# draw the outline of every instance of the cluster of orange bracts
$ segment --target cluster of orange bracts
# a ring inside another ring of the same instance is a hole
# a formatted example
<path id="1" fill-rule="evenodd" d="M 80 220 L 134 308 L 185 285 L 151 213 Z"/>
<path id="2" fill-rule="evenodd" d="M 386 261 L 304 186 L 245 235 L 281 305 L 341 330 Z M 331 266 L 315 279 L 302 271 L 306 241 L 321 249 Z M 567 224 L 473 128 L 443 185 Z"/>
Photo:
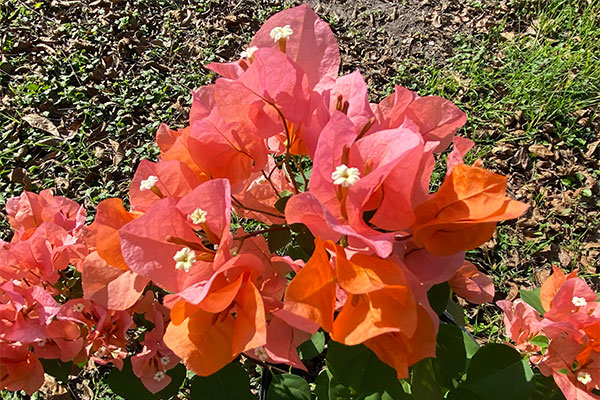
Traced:
<path id="1" fill-rule="evenodd" d="M 295 349 L 321 326 L 334 340 L 350 345 L 363 343 L 405 378 L 410 365 L 425 357 L 434 356 L 438 320 L 425 295 L 432 285 L 448 281 L 458 294 L 476 302 L 490 301 L 494 295 L 492 282 L 464 259 L 464 252 L 488 241 L 498 221 L 515 218 L 526 212 L 526 204 L 506 198 L 506 179 L 480 167 L 463 165 L 463 156 L 474 143 L 454 135 L 466 120 L 465 114 L 447 100 L 434 96 L 421 97 L 401 86 L 379 103 L 369 103 L 366 84 L 358 71 L 338 77 L 340 61 L 338 47 L 330 28 L 306 4 L 277 14 L 264 23 L 238 61 L 206 66 L 222 76 L 214 83 L 194 91 L 188 127 L 175 131 L 162 124 L 156 135 L 162 160 L 140 162 L 130 187 L 128 211 L 120 199 L 107 199 L 98 204 L 94 223 L 85 226 L 82 211 L 64 198 L 52 198 L 60 205 L 43 205 L 30 193 L 9 201 L 8 214 L 16 233 L 11 242 L 0 244 L 1 334 L 0 377 L 0 387 L 33 391 L 41 384 L 39 361 L 48 343 L 60 346 L 60 339 L 50 333 L 55 323 L 71 325 L 73 346 L 56 352 L 54 358 L 86 360 L 120 366 L 127 355 L 125 331 L 135 327 L 131 316 L 142 312 L 156 327 L 145 339 L 143 352 L 132 356 L 133 370 L 154 394 L 170 382 L 166 372 L 181 360 L 198 375 L 211 375 L 242 353 L 261 362 L 305 368 Z M 271 252 L 261 232 L 287 231 L 296 224 L 304 224 L 314 237 L 314 252 L 303 257 Z M 430 194 L 430 182 L 437 156 L 453 143 L 453 150 L 447 156 L 447 172 L 439 191 Z M 65 268 L 70 263 L 81 273 L 83 299 L 72 299 L 74 292 L 53 283 L 66 281 Z M 255 219 L 270 227 L 254 233 L 232 228 L 232 212 L 240 218 Z M 32 236 L 49 256 L 43 258 L 20 251 Z M 160 297 L 147 289 L 150 281 L 164 292 Z M 24 338 L 23 325 L 37 328 Z M 284 211 L 278 205 L 287 200 Z"/>

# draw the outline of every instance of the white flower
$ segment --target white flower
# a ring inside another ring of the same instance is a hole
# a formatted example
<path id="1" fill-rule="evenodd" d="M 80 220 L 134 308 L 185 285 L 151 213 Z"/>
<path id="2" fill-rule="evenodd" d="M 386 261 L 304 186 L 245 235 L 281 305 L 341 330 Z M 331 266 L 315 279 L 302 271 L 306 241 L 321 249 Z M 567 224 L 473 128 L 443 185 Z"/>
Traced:
<path id="1" fill-rule="evenodd" d="M 153 379 L 156 380 L 158 382 L 159 382 L 165 378 L 165 373 L 162 371 L 158 371 L 154 374 Z"/>
<path id="2" fill-rule="evenodd" d="M 143 191 L 150 190 L 155 186 L 159 179 L 155 175 L 151 175 L 147 177 L 147 179 L 141 181 L 140 184 L 140 191 Z"/>
<path id="3" fill-rule="evenodd" d="M 587 303 L 586 299 L 582 297 L 574 296 L 572 299 L 573 306 L 574 305 L 578 307 L 586 306 L 587 304 Z"/>
<path id="4" fill-rule="evenodd" d="M 77 313 L 79 312 L 82 312 L 84 309 L 84 305 L 82 303 L 79 303 L 74 305 L 73 304 L 72 311 Z"/>
<path id="5" fill-rule="evenodd" d="M 207 212 L 200 208 L 196 208 L 189 216 L 192 222 L 197 225 L 205 223 L 206 221 Z"/>
<path id="6" fill-rule="evenodd" d="M 170 360 L 169 356 L 164 356 L 160 358 L 160 360 L 161 364 L 165 365 L 169 364 Z"/>
<path id="7" fill-rule="evenodd" d="M 360 171 L 356 168 L 353 167 L 349 168 L 344 164 L 339 165 L 331 175 L 334 185 L 340 185 L 343 187 L 349 187 L 357 183 L 360 179 Z"/>
<path id="8" fill-rule="evenodd" d="M 94 354 L 95 357 L 102 358 L 106 356 L 107 354 L 107 352 L 105 348 L 104 347 L 100 347 Z"/>
<path id="9" fill-rule="evenodd" d="M 196 261 L 196 257 L 194 251 L 189 248 L 185 247 L 178 251 L 173 258 L 176 262 L 176 269 L 182 269 L 186 272 L 188 272 Z"/>
<path id="10" fill-rule="evenodd" d="M 262 346 L 258 346 L 260 347 L 255 348 L 254 352 L 257 358 L 261 361 L 263 361 L 263 362 L 268 360 L 268 356 L 266 351 L 264 347 Z"/>
<path id="11" fill-rule="evenodd" d="M 589 373 L 584 372 L 580 372 L 577 377 L 577 380 L 583 384 L 584 385 L 586 385 L 592 381 L 592 379 Z"/>
<path id="12" fill-rule="evenodd" d="M 281 39 L 287 39 L 293 34 L 293 30 L 291 29 L 290 25 L 286 25 L 282 27 L 276 27 L 272 29 L 270 33 L 270 37 L 275 41 L 273 42 L 277 42 Z"/>
<path id="13" fill-rule="evenodd" d="M 258 49 L 258 47 L 254 46 L 250 46 L 252 47 L 249 47 L 245 50 L 241 52 L 240 56 L 242 57 L 240 58 L 252 58 L 254 54 Z"/>

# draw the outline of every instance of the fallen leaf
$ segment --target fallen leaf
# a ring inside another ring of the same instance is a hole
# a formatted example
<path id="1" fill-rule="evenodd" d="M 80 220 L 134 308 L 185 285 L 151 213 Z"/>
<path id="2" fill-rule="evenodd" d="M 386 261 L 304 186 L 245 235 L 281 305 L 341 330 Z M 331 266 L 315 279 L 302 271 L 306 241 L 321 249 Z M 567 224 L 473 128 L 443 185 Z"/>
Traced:
<path id="1" fill-rule="evenodd" d="M 28 114 L 23 116 L 23 120 L 28 123 L 31 127 L 42 130 L 52 135 L 57 137 L 61 137 L 57 127 L 48 119 L 40 115 L 36 114 Z"/>

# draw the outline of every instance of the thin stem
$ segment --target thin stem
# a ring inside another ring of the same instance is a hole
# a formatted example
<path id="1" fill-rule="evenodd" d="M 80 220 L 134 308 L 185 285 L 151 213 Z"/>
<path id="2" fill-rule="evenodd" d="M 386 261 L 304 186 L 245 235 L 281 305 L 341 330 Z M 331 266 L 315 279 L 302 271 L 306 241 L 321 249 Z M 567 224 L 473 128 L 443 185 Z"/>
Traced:
<path id="1" fill-rule="evenodd" d="M 304 190 L 306 191 L 308 187 L 308 180 L 301 165 L 301 163 L 296 160 L 295 157 L 292 157 L 292 160 L 300 172 L 303 179 L 304 185 Z"/>
<path id="2" fill-rule="evenodd" d="M 274 231 L 278 231 L 289 230 L 289 226 L 274 226 L 269 228 L 252 232 L 244 235 L 239 236 L 232 238 L 235 240 L 244 239 L 266 233 Z"/>
<path id="3" fill-rule="evenodd" d="M 261 170 L 261 172 L 264 178 L 267 180 L 274 191 L 277 197 L 281 198 L 281 196 L 270 178 L 270 174 L 268 177 L 267 174 L 263 171 L 265 170 Z"/>
<path id="4" fill-rule="evenodd" d="M 285 216 L 281 214 L 277 214 L 257 209 L 243 205 L 241 202 L 232 195 L 232 199 L 239 207 L 249 211 L 253 211 L 256 212 L 275 217 L 280 218 L 285 218 Z"/>
<path id="5" fill-rule="evenodd" d="M 291 157 L 290 153 L 286 153 L 286 155 L 284 165 L 285 168 L 289 178 L 292 182 L 295 194 L 299 194 L 299 189 L 297 183 L 294 178 L 293 176 L 293 172 L 289 163 L 289 161 Z"/>

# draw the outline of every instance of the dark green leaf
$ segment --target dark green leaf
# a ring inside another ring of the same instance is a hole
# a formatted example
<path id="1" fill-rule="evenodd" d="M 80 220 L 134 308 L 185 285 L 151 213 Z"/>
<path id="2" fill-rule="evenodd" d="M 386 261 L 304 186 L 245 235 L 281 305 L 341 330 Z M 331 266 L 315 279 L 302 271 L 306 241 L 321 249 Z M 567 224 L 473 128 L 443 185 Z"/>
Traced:
<path id="1" fill-rule="evenodd" d="M 69 374 L 73 366 L 73 361 L 63 362 L 58 359 L 39 359 L 44 368 L 44 372 L 54 377 L 59 381 L 63 382 L 67 382 Z"/>
<path id="2" fill-rule="evenodd" d="M 431 357 L 420 361 L 411 368 L 412 373 L 411 376 L 411 385 L 412 397 L 416 400 L 440 400 L 444 397 L 441 391 L 440 385 L 437 379 L 432 360 Z"/>
<path id="3" fill-rule="evenodd" d="M 124 365 L 122 371 L 115 368 L 112 369 L 107 379 L 107 383 L 113 392 L 127 399 L 146 400 L 150 400 L 169 399 L 175 395 L 179 390 L 186 376 L 186 369 L 181 363 L 166 373 L 172 380 L 167 387 L 158 393 L 154 394 L 147 390 L 138 377 L 134 375 L 131 366 L 130 358 L 124 359 Z"/>
<path id="4" fill-rule="evenodd" d="M 446 305 L 446 309 L 451 316 L 454 322 L 458 325 L 462 327 L 466 326 L 465 325 L 465 318 L 464 309 L 457 303 L 451 299 L 450 299 Z"/>
<path id="5" fill-rule="evenodd" d="M 290 193 L 286 195 L 281 194 L 282 198 L 281 196 L 275 203 L 274 206 L 279 212 L 284 213 L 285 213 L 285 207 L 287 203 L 292 196 L 291 192 L 287 191 L 285 191 Z"/>
<path id="6" fill-rule="evenodd" d="M 311 400 L 311 395 L 309 385 L 305 379 L 299 376 L 291 374 L 279 374 L 273 376 L 273 379 L 269 387 L 267 394 L 267 400 Z"/>
<path id="7" fill-rule="evenodd" d="M 433 364 L 438 383 L 448 389 L 454 388 L 453 379 L 459 381 L 466 370 L 467 364 L 467 354 L 462 330 L 458 326 L 447 324 L 440 324 L 436 345 L 436 357 Z"/>
<path id="8" fill-rule="evenodd" d="M 363 345 L 353 346 L 347 346 L 333 341 L 329 341 L 327 355 L 327 364 L 331 373 L 343 384 L 357 391 L 355 392 L 369 394 L 375 392 L 381 392 L 387 388 L 398 384 L 395 370 L 390 367 L 379 360 L 373 352 Z"/>
<path id="9" fill-rule="evenodd" d="M 527 361 L 521 358 L 520 354 L 513 348 L 507 345 L 490 343 L 480 349 L 473 357 L 468 368 L 466 381 L 460 387 L 488 400 L 528 400 L 534 392 L 533 373 Z"/>
<path id="10" fill-rule="evenodd" d="M 232 362 L 217 372 L 207 377 L 194 376 L 191 385 L 191 398 L 198 400 L 211 400 L 215 399 L 224 400 L 242 400 L 255 398 L 250 392 L 250 384 L 248 374 L 241 365 L 236 362 Z"/>
<path id="11" fill-rule="evenodd" d="M 543 315 L 545 311 L 542 305 L 540 297 L 540 288 L 538 288 L 529 291 L 525 290 L 519 290 L 520 295 L 521 299 L 534 308 L 542 315 Z"/>
<path id="12" fill-rule="evenodd" d="M 329 390 L 330 374 L 327 369 L 323 369 L 319 374 L 315 380 L 315 388 L 314 392 L 318 400 L 329 400 Z"/>
<path id="13" fill-rule="evenodd" d="M 313 358 L 317 356 L 323 352 L 325 344 L 325 336 L 322 331 L 318 331 L 307 341 L 298 346 L 298 351 L 301 359 L 303 360 Z"/>
<path id="14" fill-rule="evenodd" d="M 538 373 L 534 374 L 535 393 L 532 399 L 557 400 L 565 400 L 564 396 L 556 384 L 553 378 L 544 376 Z"/>
<path id="15" fill-rule="evenodd" d="M 313 254 L 315 246 L 314 243 L 315 238 L 310 231 L 305 225 L 304 228 L 298 231 L 298 233 L 296 237 L 296 241 L 298 244 L 306 254 Z"/>
<path id="16" fill-rule="evenodd" d="M 456 389 L 451 391 L 446 395 L 446 400 L 485 400 L 488 399 L 484 397 L 480 397 L 469 391 L 465 389 L 459 388 Z"/>
<path id="17" fill-rule="evenodd" d="M 291 233 L 289 229 L 285 229 L 281 230 L 275 230 L 267 232 L 267 241 L 270 252 L 275 252 L 283 247 L 288 244 L 291 238 Z M 281 228 L 281 225 L 272 225 L 272 228 Z"/>
<path id="18" fill-rule="evenodd" d="M 350 389 L 339 381 L 336 377 L 330 374 L 329 386 L 328 395 L 329 400 L 350 400 L 354 398 Z"/>
<path id="19" fill-rule="evenodd" d="M 451 296 L 451 292 L 449 284 L 445 282 L 434 286 L 427 292 L 428 299 L 431 306 L 436 313 L 440 315 L 445 311 L 449 300 Z"/>

